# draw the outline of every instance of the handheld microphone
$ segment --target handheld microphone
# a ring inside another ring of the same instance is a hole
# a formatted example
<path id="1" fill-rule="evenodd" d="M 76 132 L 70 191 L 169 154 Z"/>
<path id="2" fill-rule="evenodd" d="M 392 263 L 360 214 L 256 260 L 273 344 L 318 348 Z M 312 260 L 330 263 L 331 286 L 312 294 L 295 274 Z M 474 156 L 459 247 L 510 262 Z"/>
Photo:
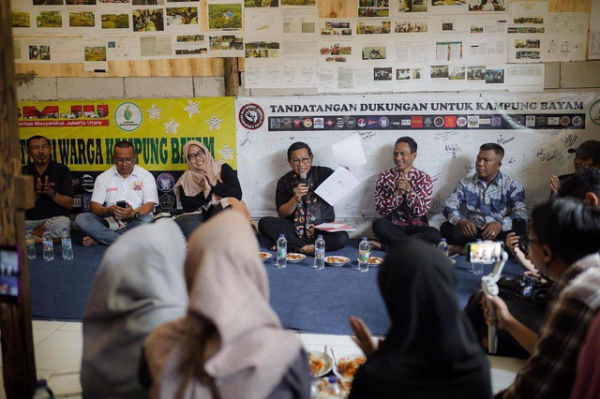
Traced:
<path id="1" fill-rule="evenodd" d="M 303 173 L 301 174 L 300 175 L 300 179 L 299 183 L 302 184 L 308 185 L 307 173 Z M 305 194 L 302 198 L 302 199 L 304 202 L 308 202 L 309 200 L 309 194 Z"/>

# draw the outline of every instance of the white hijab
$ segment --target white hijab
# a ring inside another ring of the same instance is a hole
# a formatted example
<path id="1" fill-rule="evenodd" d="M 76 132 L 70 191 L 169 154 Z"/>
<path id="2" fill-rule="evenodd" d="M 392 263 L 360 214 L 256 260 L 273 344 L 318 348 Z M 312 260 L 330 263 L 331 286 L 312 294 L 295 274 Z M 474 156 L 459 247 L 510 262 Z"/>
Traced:
<path id="1" fill-rule="evenodd" d="M 185 239 L 176 223 L 167 219 L 160 219 L 156 223 L 143 225 L 122 235 L 106 252 L 99 268 L 96 273 L 83 318 L 83 353 L 81 373 L 81 382 L 84 398 L 145 398 L 147 394 L 138 381 L 138 370 L 143 341 L 149 332 L 165 322 L 184 316 L 187 303 L 187 292 L 183 272 L 183 265 L 186 247 Z"/>
<path id="2" fill-rule="evenodd" d="M 213 397 L 208 383 L 201 380 L 208 375 L 213 380 L 221 399 L 263 399 L 276 387 L 300 352 L 301 346 L 299 339 L 295 333 L 283 330 L 277 316 L 269 305 L 269 288 L 265 269 L 258 256 L 258 244 L 247 220 L 239 212 L 228 210 L 217 215 L 197 229 L 190 239 L 185 265 L 186 280 L 190 289 L 190 300 L 186 317 L 159 327 L 150 334 L 144 344 L 150 372 L 154 383 L 150 392 L 152 398 L 170 399 L 191 398 L 197 399 Z M 213 327 L 215 332 L 207 333 Z M 212 351 L 206 349 L 212 345 Z"/>

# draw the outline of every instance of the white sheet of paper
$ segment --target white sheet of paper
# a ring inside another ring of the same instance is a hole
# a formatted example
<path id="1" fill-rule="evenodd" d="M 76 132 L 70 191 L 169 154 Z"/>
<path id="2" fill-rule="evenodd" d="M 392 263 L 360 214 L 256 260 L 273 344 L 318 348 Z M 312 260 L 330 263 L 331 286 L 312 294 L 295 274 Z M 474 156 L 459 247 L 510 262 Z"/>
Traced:
<path id="1" fill-rule="evenodd" d="M 333 153 L 338 164 L 345 166 L 357 166 L 366 164 L 366 159 L 360 138 L 356 133 L 332 145 Z"/>
<path id="2" fill-rule="evenodd" d="M 346 169 L 342 167 L 338 167 L 331 176 L 322 183 L 319 186 L 315 191 L 315 193 L 332 206 L 347 195 L 359 185 L 359 180 Z"/>

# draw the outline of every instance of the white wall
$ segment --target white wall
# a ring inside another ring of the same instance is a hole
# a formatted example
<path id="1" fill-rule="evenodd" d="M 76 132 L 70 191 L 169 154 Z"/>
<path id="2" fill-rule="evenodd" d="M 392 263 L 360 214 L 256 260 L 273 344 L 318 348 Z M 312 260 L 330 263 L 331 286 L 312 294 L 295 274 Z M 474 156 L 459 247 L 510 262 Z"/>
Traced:
<path id="1" fill-rule="evenodd" d="M 222 77 L 150 77 L 148 78 L 36 78 L 17 87 L 17 96 L 19 101 L 39 101 L 114 98 L 164 98 L 224 96 L 224 81 Z M 574 93 L 581 92 L 600 92 L 600 61 L 588 61 L 584 62 L 552 63 L 545 64 L 545 91 Z M 270 96 L 317 95 L 316 91 L 297 89 L 255 89 L 249 90 L 241 86 L 239 96 Z M 368 221 L 361 223 L 363 218 L 372 216 L 368 213 L 363 215 L 358 214 L 345 220 L 352 220 L 359 228 L 358 234 L 362 234 L 362 227 L 367 230 L 369 225 Z M 423 167 L 426 160 L 423 154 L 427 154 L 427 144 L 421 144 L 417 165 Z M 534 176 L 527 177 L 525 184 L 531 183 L 537 186 L 543 184 Z M 447 187 L 440 191 L 441 196 L 453 186 L 456 182 L 449 182 Z M 385 153 L 382 161 L 376 165 L 385 168 Z M 461 160 L 465 169 L 471 160 Z M 520 93 L 511 93 L 515 100 L 519 99 Z M 433 223 L 438 225 L 439 221 L 434 219 Z M 288 145 L 281 147 L 284 152 Z M 543 136 L 539 138 L 540 142 L 544 140 Z M 543 146 L 545 142 L 538 143 Z"/>

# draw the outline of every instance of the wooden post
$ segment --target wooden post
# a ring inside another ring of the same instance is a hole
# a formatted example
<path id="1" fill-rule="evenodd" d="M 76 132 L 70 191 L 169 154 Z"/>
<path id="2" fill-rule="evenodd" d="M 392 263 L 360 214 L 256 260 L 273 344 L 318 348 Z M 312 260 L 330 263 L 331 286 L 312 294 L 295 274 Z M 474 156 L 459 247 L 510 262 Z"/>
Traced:
<path id="1" fill-rule="evenodd" d="M 17 245 L 22 249 L 21 274 L 22 285 L 21 300 L 19 304 L 0 303 L 0 325 L 4 383 L 7 399 L 31 398 L 35 389 L 36 374 L 32 332 L 28 266 L 24 249 L 24 210 L 32 206 L 33 188 L 31 177 L 20 176 L 20 168 L 18 155 L 19 145 L 18 129 L 17 125 L 16 92 L 10 6 L 10 1 L 0 1 L 0 144 L 0 216 L 0 244 Z M 21 190 L 17 197 L 17 188 Z"/>
<path id="2" fill-rule="evenodd" d="M 229 58 L 224 58 L 224 76 L 225 96 L 237 96 L 239 92 L 239 85 L 240 85 L 238 69 L 238 58 L 227 57 Z"/>

